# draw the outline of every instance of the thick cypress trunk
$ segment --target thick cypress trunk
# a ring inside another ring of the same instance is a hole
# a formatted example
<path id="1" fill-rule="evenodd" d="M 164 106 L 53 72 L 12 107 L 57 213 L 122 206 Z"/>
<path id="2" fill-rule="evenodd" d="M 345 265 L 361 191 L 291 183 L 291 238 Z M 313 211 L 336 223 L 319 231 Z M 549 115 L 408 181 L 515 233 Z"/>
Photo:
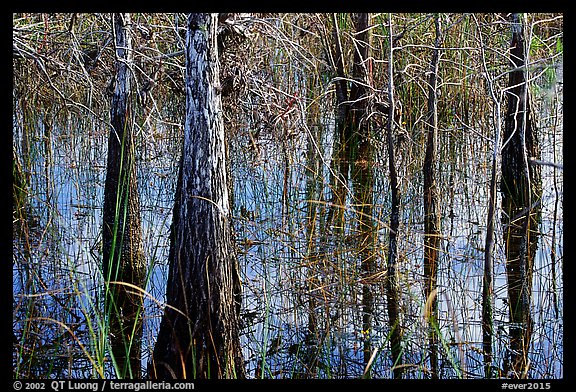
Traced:
<path id="1" fill-rule="evenodd" d="M 529 90 L 527 84 L 525 37 L 523 24 L 518 14 L 511 14 L 512 34 L 510 57 L 512 70 L 509 75 L 507 111 L 505 121 L 501 167 L 502 171 L 501 188 L 503 195 L 502 203 L 503 207 L 504 240 L 505 244 L 510 326 L 510 359 L 504 366 L 505 370 L 511 377 L 522 378 L 527 376 L 529 368 L 528 352 L 533 328 L 533 323 L 530 311 L 533 262 L 537 246 L 537 234 L 540 217 L 539 203 L 542 193 L 539 165 L 528 166 L 528 157 L 539 157 L 535 126 L 531 118 Z"/>
<path id="2" fill-rule="evenodd" d="M 438 159 L 437 152 L 438 124 L 437 101 L 437 80 L 439 56 L 441 41 L 440 20 L 438 14 L 435 18 L 436 38 L 430 67 L 428 94 L 427 143 L 423 168 L 424 182 L 424 224 L 425 228 L 424 239 L 424 273 L 425 281 L 424 292 L 426 300 L 426 314 L 429 327 L 429 349 L 431 377 L 438 378 L 438 338 L 436 332 L 438 328 L 438 307 L 436 291 L 437 285 L 438 258 L 440 242 L 440 226 L 439 197 L 436 182 L 436 171 L 435 166 Z"/>
<path id="3" fill-rule="evenodd" d="M 239 282 L 236 261 L 231 242 L 224 131 L 220 96 L 218 55 L 216 38 L 217 14 L 191 14 L 188 18 L 186 45 L 186 113 L 183 148 L 173 218 L 169 259 L 170 267 L 167 288 L 167 304 L 149 370 L 149 376 L 156 379 L 177 378 L 245 378 L 245 373 L 239 338 Z"/>
<path id="4" fill-rule="evenodd" d="M 129 73 L 129 65 L 132 60 L 131 39 L 129 30 L 130 18 L 128 14 L 114 14 L 113 21 L 117 61 L 116 66 L 115 87 L 111 107 L 111 121 L 112 127 L 108 142 L 108 157 L 104 196 L 103 227 L 103 271 L 106 289 L 105 298 L 105 306 L 109 323 L 112 352 L 119 377 L 139 378 L 141 373 L 140 361 L 142 330 L 142 295 L 129 285 L 140 287 L 145 286 L 146 268 L 143 250 L 139 198 L 137 185 L 134 144 L 132 128 L 131 95 Z"/>

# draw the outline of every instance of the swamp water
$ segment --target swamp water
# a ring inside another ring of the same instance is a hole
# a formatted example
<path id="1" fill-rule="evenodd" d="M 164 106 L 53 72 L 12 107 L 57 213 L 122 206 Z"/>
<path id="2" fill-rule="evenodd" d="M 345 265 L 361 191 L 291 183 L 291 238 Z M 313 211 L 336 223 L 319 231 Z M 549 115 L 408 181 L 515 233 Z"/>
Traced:
<path id="1" fill-rule="evenodd" d="M 367 338 L 372 346 L 371 376 L 378 379 L 392 377 L 385 289 L 390 196 L 384 133 L 374 135 L 375 157 L 372 163 L 374 180 L 374 244 L 370 244 L 376 268 L 368 283 L 361 273 L 362 244 L 358 229 L 358 203 L 350 192 L 345 206 L 332 205 L 333 118 L 329 116 L 323 121 L 302 125 L 292 138 L 279 137 L 273 130 L 260 133 L 256 144 L 245 129 L 229 139 L 230 171 L 233 183 L 233 223 L 243 284 L 242 328 L 241 337 L 248 376 L 270 378 L 360 378 L 366 372 L 362 349 Z M 14 376 L 19 377 L 115 377 L 107 352 L 105 322 L 102 318 L 101 229 L 108 132 L 99 130 L 96 119 L 68 120 L 65 124 L 53 125 L 49 113 L 32 120 L 14 110 L 13 144 L 15 163 L 28 182 L 14 213 L 13 259 L 13 304 Z M 437 178 L 441 196 L 442 236 L 438 275 L 439 333 L 440 337 L 439 378 L 483 378 L 481 315 L 482 279 L 492 144 L 465 129 L 440 129 L 440 171 Z M 168 240 L 181 141 L 179 127 L 159 122 L 137 132 L 138 172 L 144 246 L 150 272 L 144 309 L 143 368 L 150 358 L 161 318 L 167 274 Z M 534 267 L 532 305 L 534 330 L 529 354 L 532 378 L 563 378 L 563 174 L 556 167 L 542 166 L 543 194 L 539 244 Z M 410 140 L 399 146 L 401 210 L 398 249 L 398 260 L 405 378 L 427 378 L 427 324 L 424 314 L 422 171 L 419 157 L 414 157 L 409 144 L 421 141 Z M 494 362 L 500 367 L 508 354 L 508 311 L 502 230 L 498 215 L 494 267 Z M 563 162 L 562 115 L 543 98 L 540 109 L 551 113 L 540 117 L 538 125 L 543 162 Z M 369 283 L 374 297 L 372 329 L 363 331 L 362 287 Z M 334 208 L 344 209 L 345 227 L 334 227 L 328 217 Z M 353 180 L 346 184 L 353 191 Z"/>

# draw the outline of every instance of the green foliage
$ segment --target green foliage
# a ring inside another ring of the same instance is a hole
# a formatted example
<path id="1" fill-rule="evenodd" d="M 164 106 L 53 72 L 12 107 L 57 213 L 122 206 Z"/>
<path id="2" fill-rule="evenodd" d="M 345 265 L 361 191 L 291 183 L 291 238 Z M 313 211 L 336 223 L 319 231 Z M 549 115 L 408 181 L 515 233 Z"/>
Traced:
<path id="1" fill-rule="evenodd" d="M 563 53 L 563 41 L 560 36 L 556 40 L 556 53 Z"/>

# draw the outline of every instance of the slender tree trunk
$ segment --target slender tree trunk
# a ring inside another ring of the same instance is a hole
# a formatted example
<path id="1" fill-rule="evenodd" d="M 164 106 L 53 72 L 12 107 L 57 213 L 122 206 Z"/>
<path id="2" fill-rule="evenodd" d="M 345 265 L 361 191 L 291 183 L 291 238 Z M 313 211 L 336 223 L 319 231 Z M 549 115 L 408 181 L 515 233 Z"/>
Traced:
<path id="1" fill-rule="evenodd" d="M 506 268 L 507 272 L 510 327 L 510 360 L 505 365 L 505 371 L 513 378 L 523 378 L 527 376 L 529 369 L 528 351 L 530 346 L 533 324 L 530 308 L 531 301 L 533 261 L 537 246 L 537 234 L 540 215 L 541 182 L 539 165 L 528 165 L 528 157 L 539 157 L 535 126 L 531 118 L 529 89 L 527 85 L 526 54 L 524 30 L 523 23 L 519 14 L 511 14 L 512 35 L 510 57 L 512 70 L 509 75 L 507 109 L 504 132 L 504 143 L 501 166 L 502 170 L 501 188 L 503 195 L 503 209 L 504 239 L 506 251 Z"/>
<path id="2" fill-rule="evenodd" d="M 364 364 L 366 368 L 365 377 L 370 377 L 368 366 L 372 353 L 372 344 L 371 340 L 374 311 L 374 298 L 373 287 L 376 282 L 372 279 L 375 269 L 375 236 L 376 229 L 373 218 L 373 193 L 374 189 L 373 164 L 373 145 L 371 139 L 371 131 L 368 121 L 370 94 L 368 87 L 372 84 L 372 62 L 370 56 L 371 37 L 370 28 L 370 14 L 366 13 L 355 14 L 355 37 L 353 69 L 353 78 L 355 82 L 351 85 L 350 96 L 351 105 L 349 115 L 349 123 L 347 127 L 351 132 L 349 143 L 352 155 L 348 158 L 353 162 L 353 175 L 354 199 L 356 205 L 359 237 L 358 246 L 358 252 L 361 260 L 362 278 L 362 326 L 364 342 L 363 350 Z"/>
<path id="3" fill-rule="evenodd" d="M 389 81 L 388 85 L 389 107 L 388 117 L 386 129 L 386 135 L 388 155 L 388 161 L 390 176 L 391 198 L 391 208 L 389 238 L 388 267 L 386 284 L 387 306 L 390 328 L 390 338 L 391 352 L 393 367 L 393 374 L 395 379 L 401 378 L 403 361 L 402 356 L 402 326 L 400 320 L 400 297 L 397 270 L 397 235 L 399 224 L 400 204 L 398 179 L 395 162 L 395 155 L 393 138 L 393 134 L 395 126 L 394 122 L 395 106 L 393 72 L 393 40 L 392 15 L 389 15 L 389 36 L 388 73 Z"/>
<path id="4" fill-rule="evenodd" d="M 149 370 L 149 376 L 153 378 L 245 378 L 245 372 L 239 337 L 239 282 L 235 256 L 232 249 L 229 217 L 229 201 L 226 175 L 225 144 L 219 85 L 219 69 L 216 36 L 217 14 L 190 14 L 188 18 L 186 45 L 186 113 L 183 148 L 173 218 L 169 259 L 170 267 L 167 288 L 167 304 Z"/>
<path id="5" fill-rule="evenodd" d="M 438 258 L 440 242 L 440 224 L 439 197 L 436 182 L 436 172 L 435 165 L 438 160 L 437 151 L 438 126 L 437 95 L 437 84 L 438 66 L 440 54 L 441 36 L 440 18 L 436 14 L 435 21 L 436 38 L 430 66 L 430 73 L 428 89 L 428 100 L 427 143 L 423 168 L 424 180 L 424 224 L 425 228 L 424 239 L 424 269 L 425 283 L 424 292 L 426 300 L 426 314 L 429 327 L 429 349 L 431 377 L 438 378 L 438 344 L 437 329 L 439 328 L 438 321 L 437 284 Z"/>
<path id="6" fill-rule="evenodd" d="M 482 301 L 482 319 L 483 351 L 485 378 L 490 378 L 494 375 L 493 366 L 493 351 L 492 347 L 494 331 L 493 324 L 493 255 L 495 243 L 495 226 L 497 187 L 498 161 L 501 145 L 500 141 L 501 137 L 501 104 L 500 98 L 496 95 L 493 81 L 489 76 L 488 68 L 486 63 L 482 36 L 480 33 L 480 49 L 489 92 L 494 105 L 492 109 L 494 114 L 495 134 L 495 138 L 491 163 L 492 167 L 489 189 L 489 199 L 485 245 L 484 260 Z"/>
<path id="7" fill-rule="evenodd" d="M 373 186 L 374 182 L 371 165 L 373 149 L 370 138 L 370 130 L 367 120 L 370 92 L 367 87 L 371 84 L 372 62 L 370 56 L 370 47 L 371 35 L 369 27 L 370 16 L 367 12 L 354 15 L 355 32 L 352 71 L 353 81 L 348 91 L 344 66 L 343 50 L 340 38 L 337 16 L 333 14 L 333 20 L 335 49 L 333 51 L 334 65 L 337 78 L 335 82 L 336 90 L 336 140 L 334 152 L 336 172 L 340 177 L 333 180 L 334 197 L 331 218 L 338 232 L 342 233 L 345 225 L 344 214 L 348 191 L 347 184 L 350 177 L 351 163 L 353 172 L 354 198 L 357 203 L 359 240 L 359 252 L 363 277 L 362 296 L 363 319 L 362 324 L 364 342 L 363 353 L 365 367 L 367 365 L 372 354 L 371 334 L 374 305 L 373 282 L 369 280 L 375 269 L 374 249 L 375 235 L 375 228 L 372 216 L 373 202 Z"/>
<path id="8" fill-rule="evenodd" d="M 114 360 L 119 377 L 139 378 L 141 374 L 140 360 L 142 331 L 142 295 L 129 285 L 145 287 L 146 267 L 143 252 L 139 198 L 137 186 L 134 144 L 132 128 L 131 91 L 129 72 L 129 65 L 132 60 L 132 46 L 129 28 L 130 24 L 129 14 L 113 14 L 113 23 L 116 51 L 116 66 L 115 87 L 111 107 L 111 121 L 112 127 L 108 141 L 108 157 L 104 196 L 103 227 L 103 270 L 105 282 L 105 307 L 109 320 L 110 336 Z"/>
<path id="9" fill-rule="evenodd" d="M 493 261 L 494 239 L 494 224 L 496 204 L 496 188 L 497 184 L 496 175 L 497 173 L 496 164 L 497 149 L 499 148 L 499 143 L 495 143 L 495 149 L 492 161 L 492 167 L 487 223 L 487 230 L 485 244 L 485 251 L 483 281 L 482 304 L 482 321 L 483 343 L 483 350 L 485 370 L 485 378 L 492 378 L 492 348 L 493 326 Z"/>
<path id="10" fill-rule="evenodd" d="M 311 170 L 307 171 L 306 192 L 308 202 L 307 215 L 308 222 L 306 235 L 307 239 L 307 257 L 309 261 L 306 276 L 307 288 L 309 293 L 313 293 L 318 286 L 318 273 L 316 267 L 321 258 L 327 257 L 320 250 L 317 243 L 318 233 L 317 228 L 319 216 L 319 210 L 318 205 L 315 201 L 318 197 L 317 191 L 318 177 L 321 169 L 319 163 L 319 159 L 313 145 L 312 134 L 310 134 L 308 140 L 307 157 L 307 167 Z M 308 299 L 308 316 L 305 343 L 306 346 L 302 348 L 304 355 L 306 370 L 301 376 L 303 378 L 315 378 L 317 373 L 317 361 L 318 355 L 317 350 L 320 338 L 318 328 L 317 309 L 318 305 L 315 294 L 311 294 Z"/>
<path id="11" fill-rule="evenodd" d="M 334 51 L 335 70 L 337 79 L 335 82 L 336 96 L 336 122 L 335 126 L 336 132 L 334 147 L 333 172 L 336 174 L 332 180 L 333 198 L 333 205 L 329 214 L 329 220 L 333 225 L 338 233 L 343 233 L 345 224 L 344 217 L 347 195 L 348 197 L 348 182 L 349 178 L 352 137 L 353 132 L 350 123 L 350 114 L 349 91 L 346 80 L 347 76 L 345 72 L 344 57 L 337 15 L 333 13 L 333 34 L 335 46 Z"/>

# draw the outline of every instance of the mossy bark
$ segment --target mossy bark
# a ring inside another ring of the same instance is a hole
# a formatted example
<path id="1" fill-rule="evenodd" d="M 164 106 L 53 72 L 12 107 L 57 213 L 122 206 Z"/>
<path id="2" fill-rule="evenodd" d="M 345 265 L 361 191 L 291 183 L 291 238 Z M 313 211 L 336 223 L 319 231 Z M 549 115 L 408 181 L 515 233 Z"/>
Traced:
<path id="1" fill-rule="evenodd" d="M 140 378 L 141 372 L 140 358 L 141 353 L 143 298 L 137 287 L 144 288 L 146 276 L 146 267 L 143 250 L 139 196 L 137 186 L 134 140 L 132 128 L 132 100 L 129 65 L 132 60 L 129 14 L 113 14 L 113 21 L 117 61 L 116 66 L 115 87 L 111 107 L 111 130 L 108 141 L 108 155 L 104 197 L 103 226 L 103 271 L 105 283 L 105 306 L 109 324 L 109 332 L 113 356 L 119 378 Z"/>

